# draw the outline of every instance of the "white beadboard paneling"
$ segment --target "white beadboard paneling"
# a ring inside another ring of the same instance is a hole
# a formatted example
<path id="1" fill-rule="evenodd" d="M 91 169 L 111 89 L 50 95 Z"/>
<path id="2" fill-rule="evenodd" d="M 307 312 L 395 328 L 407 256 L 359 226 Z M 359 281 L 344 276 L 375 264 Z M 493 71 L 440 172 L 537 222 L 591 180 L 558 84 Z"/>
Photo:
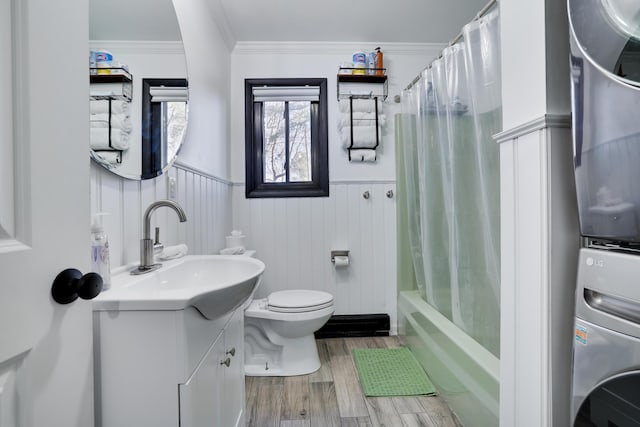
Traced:
<path id="1" fill-rule="evenodd" d="M 502 426 L 563 426 L 568 424 L 570 371 L 576 263 L 579 243 L 575 189 L 572 170 L 571 135 L 566 121 L 553 116 L 545 116 L 499 135 L 501 160 L 501 355 L 500 422 Z"/>
<path id="2" fill-rule="evenodd" d="M 242 230 L 247 236 L 247 247 L 257 250 L 257 256 L 267 264 L 261 287 L 256 296 L 263 297 L 274 291 L 301 288 L 327 291 L 334 295 L 336 314 L 388 313 L 395 333 L 396 317 L 395 198 L 386 198 L 386 191 L 395 189 L 395 184 L 386 182 L 339 182 L 331 184 L 329 198 L 318 198 L 245 199 L 243 185 L 233 185 L 233 228 Z M 330 261 L 331 249 L 350 249 L 350 266 L 337 270 Z M 371 197 L 365 200 L 362 195 L 364 191 L 369 191 Z"/>
<path id="3" fill-rule="evenodd" d="M 109 237 L 112 268 L 138 262 L 139 258 L 139 240 L 143 237 L 142 217 L 149 204 L 157 200 L 169 198 L 167 181 L 170 177 L 176 180 L 175 200 L 186 210 L 187 222 L 181 224 L 174 210 L 164 208 L 157 209 L 152 217 L 152 238 L 155 226 L 160 227 L 161 242 L 166 246 L 184 243 L 188 245 L 190 254 L 201 254 L 218 253 L 223 247 L 224 236 L 231 228 L 231 198 L 230 183 L 180 166 L 175 166 L 169 170 L 167 174 L 151 180 L 139 181 L 124 180 L 95 165 L 92 165 L 91 182 L 91 202 L 92 212 L 107 212 L 111 215 L 105 217 L 105 229 Z M 87 241 L 87 254 L 89 254 L 89 245 Z"/>

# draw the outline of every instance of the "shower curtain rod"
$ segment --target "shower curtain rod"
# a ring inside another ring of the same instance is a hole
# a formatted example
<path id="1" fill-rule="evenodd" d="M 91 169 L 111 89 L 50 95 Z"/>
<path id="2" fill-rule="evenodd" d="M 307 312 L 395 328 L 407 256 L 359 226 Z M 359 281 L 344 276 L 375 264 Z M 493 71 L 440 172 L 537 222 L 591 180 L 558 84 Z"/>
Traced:
<path id="1" fill-rule="evenodd" d="M 471 22 L 475 22 L 488 13 L 493 6 L 498 3 L 498 0 L 491 0 L 479 11 Z M 405 88 L 405 91 L 409 89 L 418 82 L 423 72 L 428 69 L 435 60 L 442 58 L 442 50 L 439 55 L 426 66 Z M 449 40 L 448 46 L 451 46 L 458 42 L 463 36 L 462 29 L 450 42 Z"/>

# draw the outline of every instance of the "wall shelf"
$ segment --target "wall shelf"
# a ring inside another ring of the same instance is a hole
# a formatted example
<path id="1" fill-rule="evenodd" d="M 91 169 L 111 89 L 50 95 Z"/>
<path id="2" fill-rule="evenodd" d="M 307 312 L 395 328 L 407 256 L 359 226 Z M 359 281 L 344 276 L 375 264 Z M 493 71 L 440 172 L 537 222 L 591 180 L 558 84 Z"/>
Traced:
<path id="1" fill-rule="evenodd" d="M 377 97 L 382 101 L 386 100 L 388 93 L 388 78 L 386 74 L 386 69 L 382 68 L 344 68 L 340 67 L 337 77 L 337 100 L 351 98 L 369 99 Z M 364 74 L 352 74 L 356 71 L 366 73 Z"/>
<path id="2" fill-rule="evenodd" d="M 126 70 L 122 68 L 90 68 L 90 98 L 94 100 L 116 100 L 131 101 L 132 97 L 132 83 L 133 79 L 131 74 Z"/>

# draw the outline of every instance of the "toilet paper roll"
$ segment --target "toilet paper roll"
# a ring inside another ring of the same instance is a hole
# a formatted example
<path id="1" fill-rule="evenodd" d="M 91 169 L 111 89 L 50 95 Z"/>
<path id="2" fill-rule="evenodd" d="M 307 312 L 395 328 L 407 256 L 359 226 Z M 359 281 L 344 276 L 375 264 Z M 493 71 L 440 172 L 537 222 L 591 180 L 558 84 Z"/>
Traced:
<path id="1" fill-rule="evenodd" d="M 347 256 L 335 256 L 334 259 L 334 266 L 337 268 L 347 267 L 349 264 L 349 257 Z"/>

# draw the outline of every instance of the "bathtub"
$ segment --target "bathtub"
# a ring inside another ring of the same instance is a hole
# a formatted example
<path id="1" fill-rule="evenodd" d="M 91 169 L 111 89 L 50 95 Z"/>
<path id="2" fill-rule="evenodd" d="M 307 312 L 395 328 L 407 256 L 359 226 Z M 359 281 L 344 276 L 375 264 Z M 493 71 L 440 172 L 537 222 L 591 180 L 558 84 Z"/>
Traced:
<path id="1" fill-rule="evenodd" d="M 398 302 L 399 334 L 426 371 L 440 394 L 456 414 L 464 426 L 475 426 L 490 427 L 499 425 L 499 359 L 483 347 L 425 301 L 417 290 L 399 292 Z"/>

